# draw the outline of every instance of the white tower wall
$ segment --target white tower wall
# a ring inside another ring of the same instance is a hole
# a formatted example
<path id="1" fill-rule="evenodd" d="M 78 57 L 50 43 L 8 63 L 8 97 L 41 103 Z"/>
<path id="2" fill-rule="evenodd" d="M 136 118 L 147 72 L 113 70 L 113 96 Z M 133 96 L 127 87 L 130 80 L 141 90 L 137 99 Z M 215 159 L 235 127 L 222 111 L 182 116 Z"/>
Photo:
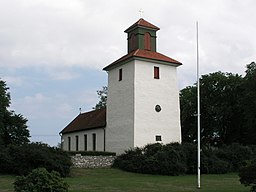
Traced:
<path id="1" fill-rule="evenodd" d="M 135 131 L 135 135 L 134 146 L 138 146 L 140 147 L 150 143 L 156 143 L 156 136 L 161 136 L 162 141 L 159 142 L 166 144 L 172 142 L 181 142 L 180 116 L 179 103 L 179 92 L 177 86 L 177 80 L 176 67 L 168 65 L 143 61 L 136 60 L 135 69 L 135 94 L 134 98 L 135 110 L 134 112 L 135 116 L 135 123 L 134 127 Z M 160 75 L 160 79 L 154 79 L 154 66 L 159 67 Z M 156 104 L 161 106 L 161 111 L 156 113 L 155 109 Z"/>
<path id="2" fill-rule="evenodd" d="M 110 151 L 115 152 L 119 154 L 124 152 L 124 150 L 134 146 L 134 61 L 125 64 L 108 71 L 108 89 L 107 112 L 107 117 L 106 140 L 106 151 Z M 119 69 L 122 68 L 122 79 L 123 80 L 119 81 Z"/>

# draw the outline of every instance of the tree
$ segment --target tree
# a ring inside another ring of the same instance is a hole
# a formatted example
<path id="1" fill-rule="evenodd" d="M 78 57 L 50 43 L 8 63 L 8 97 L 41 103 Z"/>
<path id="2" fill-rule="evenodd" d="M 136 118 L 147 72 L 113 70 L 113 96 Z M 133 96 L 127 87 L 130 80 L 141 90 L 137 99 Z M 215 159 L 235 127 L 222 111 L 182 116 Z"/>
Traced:
<path id="1" fill-rule="evenodd" d="M 246 74 L 244 78 L 242 86 L 243 86 L 243 97 L 242 106 L 244 111 L 245 121 L 244 126 L 245 138 L 244 143 L 247 144 L 256 144 L 256 95 L 256 63 L 252 62 L 245 67 L 247 67 L 246 72 Z"/>
<path id="2" fill-rule="evenodd" d="M 0 79 L 0 145 L 5 145 L 13 144 L 18 145 L 26 143 L 30 142 L 29 141 L 28 137 L 29 139 L 30 136 L 28 128 L 26 124 L 27 123 L 27 119 L 22 116 L 21 114 L 17 114 L 16 115 L 14 111 L 9 111 L 8 108 L 10 105 L 11 101 L 10 97 L 10 93 L 8 91 L 9 88 L 7 87 L 5 82 Z"/>
<path id="3" fill-rule="evenodd" d="M 107 102 L 108 87 L 107 86 L 103 86 L 102 89 L 103 90 L 97 90 L 97 94 L 99 99 L 99 102 L 95 105 L 96 106 L 92 108 L 95 109 L 100 109 L 106 107 L 107 103 Z"/>
<path id="4" fill-rule="evenodd" d="M 240 103 L 241 95 L 241 87 L 242 77 L 237 74 L 215 72 L 207 75 L 203 75 L 200 80 L 201 116 L 201 137 L 203 144 L 208 144 L 208 145 L 224 143 L 229 144 L 233 142 L 240 142 L 240 135 L 243 119 Z M 197 98 L 196 85 L 187 87 L 180 92 L 181 112 L 181 119 L 183 139 L 184 142 L 191 142 L 197 140 L 197 120 L 196 116 L 197 106 Z"/>

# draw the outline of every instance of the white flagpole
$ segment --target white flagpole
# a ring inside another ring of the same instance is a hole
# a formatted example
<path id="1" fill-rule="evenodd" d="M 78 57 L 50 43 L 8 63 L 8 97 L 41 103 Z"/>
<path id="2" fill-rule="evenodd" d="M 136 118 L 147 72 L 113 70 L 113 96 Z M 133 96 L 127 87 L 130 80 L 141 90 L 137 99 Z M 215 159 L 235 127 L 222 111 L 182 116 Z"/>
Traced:
<path id="1" fill-rule="evenodd" d="M 201 140 L 200 135 L 200 87 L 199 70 L 199 53 L 198 36 L 198 22 L 196 22 L 196 31 L 197 47 L 197 109 L 198 125 L 198 136 L 197 141 L 198 139 L 198 182 L 197 187 L 199 190 L 201 186 L 200 185 L 200 149 L 201 151 L 200 142 L 200 138 Z"/>

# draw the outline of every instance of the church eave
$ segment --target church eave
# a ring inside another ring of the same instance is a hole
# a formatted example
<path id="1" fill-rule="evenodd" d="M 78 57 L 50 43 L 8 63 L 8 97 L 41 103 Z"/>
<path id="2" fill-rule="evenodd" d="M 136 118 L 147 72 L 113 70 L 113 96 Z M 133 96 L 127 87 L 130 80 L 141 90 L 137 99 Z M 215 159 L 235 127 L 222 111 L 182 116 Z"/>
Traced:
<path id="1" fill-rule="evenodd" d="M 80 128 L 79 130 L 79 128 L 75 130 L 69 131 L 64 131 L 64 130 L 60 132 L 60 134 L 65 135 L 66 134 L 70 134 L 71 133 L 84 131 L 98 129 L 102 129 L 106 128 L 106 125 L 102 126 L 95 127 L 85 128 Z"/>
<path id="2" fill-rule="evenodd" d="M 122 57 L 104 68 L 103 69 L 103 70 L 108 71 L 121 65 L 135 59 L 140 60 L 152 62 L 157 63 L 165 64 L 179 67 L 178 66 L 182 65 L 182 63 L 164 55 L 157 52 L 148 51 L 144 50 L 140 50 L 138 49 Z"/>

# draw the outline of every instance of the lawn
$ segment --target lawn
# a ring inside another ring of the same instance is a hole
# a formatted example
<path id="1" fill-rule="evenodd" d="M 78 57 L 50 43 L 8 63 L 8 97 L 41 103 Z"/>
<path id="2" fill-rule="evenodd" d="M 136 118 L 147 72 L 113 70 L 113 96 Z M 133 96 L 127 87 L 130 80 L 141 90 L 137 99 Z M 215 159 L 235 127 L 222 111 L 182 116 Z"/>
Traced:
<path id="1" fill-rule="evenodd" d="M 196 189 L 197 179 L 197 175 L 173 176 L 168 176 L 150 175 L 130 173 L 115 169 L 72 169 L 71 176 L 65 179 L 70 186 L 69 191 L 72 192 L 86 192 L 84 191 L 93 192 L 144 192 L 192 192 L 196 191 L 207 192 L 249 192 L 250 188 L 244 186 L 240 184 L 239 179 L 236 173 L 219 175 L 201 175 L 201 185 L 202 185 L 200 190 Z M 0 192 L 9 192 L 13 191 L 12 186 L 15 177 L 7 175 L 0 175 Z"/>

